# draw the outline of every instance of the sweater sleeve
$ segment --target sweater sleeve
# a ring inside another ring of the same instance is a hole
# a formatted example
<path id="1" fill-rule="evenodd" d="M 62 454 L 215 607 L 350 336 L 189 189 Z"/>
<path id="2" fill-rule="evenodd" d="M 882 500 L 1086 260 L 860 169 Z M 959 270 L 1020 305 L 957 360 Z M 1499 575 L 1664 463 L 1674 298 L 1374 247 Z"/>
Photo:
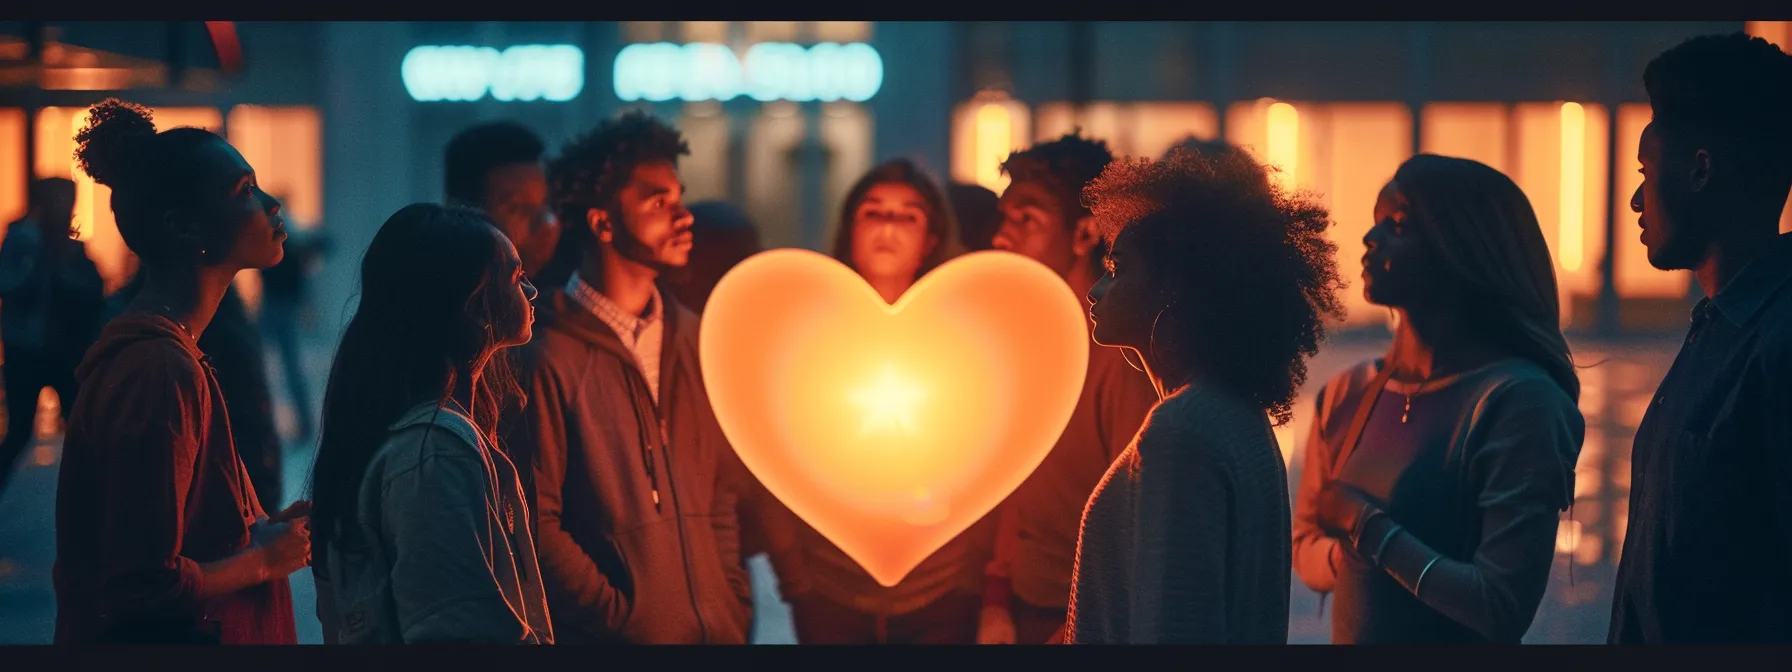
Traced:
<path id="1" fill-rule="evenodd" d="M 1553 558 L 1560 512 L 1572 502 L 1575 465 L 1584 434 L 1584 422 L 1577 406 L 1549 381 L 1536 378 L 1508 386 L 1488 398 L 1486 436 L 1469 461 L 1469 470 L 1479 490 L 1476 500 L 1482 522 L 1482 535 L 1470 559 L 1460 560 L 1442 554 L 1409 532 L 1395 533 L 1381 559 L 1382 567 L 1422 602 L 1495 642 L 1518 643 L 1529 628 L 1544 595 Z M 1380 543 L 1397 522 L 1384 515 L 1367 521 L 1360 534 L 1361 544 Z"/>
<path id="2" fill-rule="evenodd" d="M 386 547 L 392 550 L 391 586 L 396 617 L 404 643 L 470 642 L 519 644 L 533 640 L 524 618 L 513 610 L 505 598 L 491 557 L 509 552 L 507 540 L 493 529 L 488 506 L 491 499 L 490 476 L 477 450 L 445 428 L 426 426 L 398 433 L 388 445 L 411 451 L 419 440 L 423 455 L 414 467 L 382 475 L 381 515 Z"/>
<path id="3" fill-rule="evenodd" d="M 524 410 L 522 434 L 533 459 L 538 557 L 544 584 L 557 629 L 582 631 L 596 639 L 613 639 L 621 630 L 629 611 L 628 599 L 599 570 L 595 562 L 562 525 L 562 493 L 566 478 L 569 444 L 564 407 L 565 393 L 557 378 L 540 363 L 528 367 L 526 389 L 530 402 Z"/>
<path id="4" fill-rule="evenodd" d="M 1325 403 L 1327 389 L 1322 387 L 1315 401 L 1316 412 L 1304 447 L 1300 478 L 1293 508 L 1293 563 L 1298 579 L 1316 593 L 1328 593 L 1335 589 L 1339 548 L 1337 540 L 1325 534 L 1318 524 L 1317 495 L 1323 487 L 1332 467 L 1331 447 L 1324 442 L 1323 431 L 1327 421 Z"/>
<path id="5" fill-rule="evenodd" d="M 1133 583 L 1128 620 L 1131 644 L 1215 644 L 1226 642 L 1224 607 L 1226 590 L 1224 566 L 1228 535 L 1223 523 L 1228 517 L 1232 489 L 1214 455 L 1191 428 L 1181 427 L 1179 419 L 1151 425 L 1139 439 L 1139 485 L 1133 525 L 1137 535 L 1131 560 Z"/>
<path id="6" fill-rule="evenodd" d="M 717 484 L 712 522 L 719 557 L 723 565 L 722 569 L 738 601 L 738 614 L 742 620 L 743 629 L 750 621 L 753 608 L 753 592 L 743 553 L 743 533 L 748 528 L 757 529 L 755 498 L 756 481 L 732 448 L 724 443 L 719 447 Z"/>
<path id="7" fill-rule="evenodd" d="M 197 363 L 178 355 L 137 348 L 114 359 L 111 369 L 90 384 L 110 399 L 92 443 L 108 454 L 95 462 L 106 489 L 98 537 L 102 564 L 100 599 L 115 629 L 163 628 L 198 616 L 201 573 L 198 563 L 182 555 L 188 497 L 196 476 L 204 395 Z"/>

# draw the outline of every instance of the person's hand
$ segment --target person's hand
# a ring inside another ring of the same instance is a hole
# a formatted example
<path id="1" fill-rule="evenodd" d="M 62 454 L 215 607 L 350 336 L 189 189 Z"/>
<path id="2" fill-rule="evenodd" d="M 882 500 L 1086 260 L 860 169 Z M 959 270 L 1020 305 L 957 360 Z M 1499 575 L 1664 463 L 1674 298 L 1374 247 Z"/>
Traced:
<path id="1" fill-rule="evenodd" d="M 1011 611 L 1000 606 L 983 606 L 981 612 L 977 636 L 977 643 L 983 645 L 1012 645 L 1016 643 L 1016 630 Z"/>
<path id="2" fill-rule="evenodd" d="M 1340 540 L 1348 540 L 1368 506 L 1374 505 L 1373 499 L 1356 487 L 1334 480 L 1325 484 L 1315 498 L 1319 526 L 1327 535 Z"/>
<path id="3" fill-rule="evenodd" d="M 298 511 L 309 512 L 309 502 L 301 502 L 303 509 L 297 504 L 278 514 L 279 522 L 272 518 L 265 518 L 250 527 L 252 548 L 262 553 L 265 568 L 270 579 L 285 578 L 311 563 L 311 551 L 308 518 L 302 515 L 295 515 Z"/>

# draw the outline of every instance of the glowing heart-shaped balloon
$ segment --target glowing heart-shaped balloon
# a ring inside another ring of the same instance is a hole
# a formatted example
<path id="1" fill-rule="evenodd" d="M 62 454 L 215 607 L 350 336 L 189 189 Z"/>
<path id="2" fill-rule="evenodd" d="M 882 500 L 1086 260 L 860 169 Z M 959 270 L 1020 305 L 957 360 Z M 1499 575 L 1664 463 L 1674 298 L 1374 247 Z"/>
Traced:
<path id="1" fill-rule="evenodd" d="M 1038 466 L 1063 431 L 1082 389 L 1090 339 L 1081 303 L 1060 277 L 1038 262 L 1005 251 L 977 252 L 949 261 L 922 278 L 892 306 L 853 271 L 830 257 L 804 250 L 777 249 L 747 258 L 719 280 L 705 308 L 699 345 L 703 376 L 717 419 L 740 458 L 772 494 L 861 565 L 882 585 L 894 586 L 921 561 L 994 508 Z"/>

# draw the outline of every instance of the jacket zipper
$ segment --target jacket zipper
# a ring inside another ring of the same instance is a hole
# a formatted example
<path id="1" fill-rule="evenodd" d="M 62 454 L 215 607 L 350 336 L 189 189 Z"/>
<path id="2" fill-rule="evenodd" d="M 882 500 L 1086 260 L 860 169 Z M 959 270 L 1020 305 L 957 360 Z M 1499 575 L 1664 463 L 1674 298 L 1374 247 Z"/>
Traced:
<path id="1" fill-rule="evenodd" d="M 674 521 L 681 547 L 681 559 L 687 586 L 687 594 L 699 627 L 701 643 L 709 643 L 710 639 L 697 597 L 690 559 L 691 550 L 678 500 L 672 469 L 667 468 L 668 487 L 672 500 Z M 648 392 L 648 400 L 653 422 L 659 429 L 658 449 L 667 453 L 667 458 L 670 463 L 668 426 L 660 410 L 661 405 L 646 388 L 645 378 L 637 369 L 632 372 L 639 378 L 632 378 L 640 392 Z M 662 511 L 653 452 L 655 448 L 653 441 L 643 440 L 643 449 L 656 512 Z M 644 430 L 648 420 L 637 411 L 638 422 L 642 422 Z M 668 385 L 661 388 L 665 393 L 670 391 Z"/>

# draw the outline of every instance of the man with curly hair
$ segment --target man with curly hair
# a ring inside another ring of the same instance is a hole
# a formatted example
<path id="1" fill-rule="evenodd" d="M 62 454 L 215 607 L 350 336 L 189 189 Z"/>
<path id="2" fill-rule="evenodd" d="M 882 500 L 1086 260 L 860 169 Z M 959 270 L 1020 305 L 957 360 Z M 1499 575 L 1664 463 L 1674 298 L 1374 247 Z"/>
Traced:
<path id="1" fill-rule="evenodd" d="M 1286 467 L 1270 426 L 1290 420 L 1291 405 L 1325 330 L 1325 320 L 1340 314 L 1334 246 L 1324 236 L 1330 222 L 1325 208 L 1263 179 L 1262 167 L 1241 153 L 1218 156 L 1179 152 L 1162 161 L 1120 161 L 1109 166 L 1085 191 L 1093 216 L 1109 247 L 1105 274 L 1089 292 L 1094 341 L 1136 357 L 1162 400 L 1096 487 L 1084 511 L 1073 569 L 1065 640 L 1076 643 L 1140 643 L 1285 644 L 1291 565 L 1290 508 Z"/>
<path id="2" fill-rule="evenodd" d="M 689 150 L 677 130 L 637 111 L 603 123 L 568 143 L 547 169 L 564 226 L 559 250 L 544 279 L 536 337 L 518 358 L 528 402 L 513 449 L 532 454 L 541 569 L 560 643 L 745 643 L 751 608 L 751 586 L 740 558 L 738 502 L 752 481 L 720 431 L 703 385 L 697 351 L 698 315 L 678 304 L 661 275 L 688 264 L 693 216 L 685 206 L 676 161 Z"/>
<path id="3" fill-rule="evenodd" d="M 1792 643 L 1792 583 L 1777 566 L 1792 544 L 1792 378 L 1792 234 L 1779 234 L 1779 218 L 1792 186 L 1792 57 L 1767 41 L 1738 34 L 1694 38 L 1658 56 L 1643 75 L 1654 116 L 1638 142 L 1644 180 L 1632 198 L 1650 264 L 1664 270 L 1691 269 L 1707 297 L 1694 310 L 1689 334 L 1640 424 L 1633 447 L 1629 524 L 1618 572 L 1609 640 L 1613 643 L 1728 644 Z"/>
<path id="4" fill-rule="evenodd" d="M 995 559 L 988 568 L 978 642 L 988 644 L 1043 644 L 1065 621 L 1077 534 L 1083 507 L 1099 479 L 1132 438 L 1157 398 L 1147 379 L 1122 359 L 1118 351 L 1091 344 L 1084 388 L 1064 432 L 1042 463 L 1005 502 L 1000 511 Z M 1104 142 L 1072 133 L 1012 154 L 1001 167 L 1013 180 L 999 199 L 1000 222 L 992 241 L 994 248 L 1020 253 L 1044 264 L 1062 276 L 1078 297 L 1085 294 L 1100 274 L 1100 262 L 1105 246 L 1087 208 L 1081 202 L 1082 189 L 1115 159 Z"/>

